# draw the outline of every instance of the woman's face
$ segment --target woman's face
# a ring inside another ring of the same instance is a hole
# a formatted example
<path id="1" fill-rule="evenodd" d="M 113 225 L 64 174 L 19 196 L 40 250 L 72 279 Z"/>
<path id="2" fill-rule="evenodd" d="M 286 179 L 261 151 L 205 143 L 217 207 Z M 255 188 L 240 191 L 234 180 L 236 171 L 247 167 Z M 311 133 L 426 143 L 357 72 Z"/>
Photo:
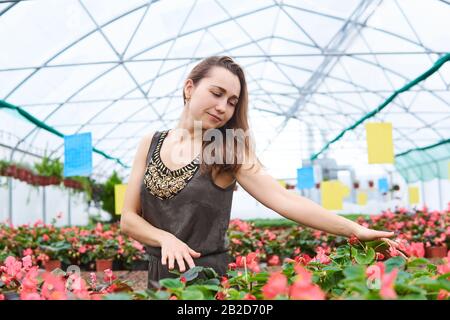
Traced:
<path id="1" fill-rule="evenodd" d="M 189 110 L 191 115 L 195 121 L 201 121 L 203 129 L 219 128 L 226 124 L 233 115 L 239 98 L 240 88 L 240 82 L 238 77 L 228 70 L 222 67 L 214 67 L 210 69 L 208 77 L 202 78 L 194 88 L 191 78 L 186 81 L 185 92 L 186 97 L 191 97 L 189 104 Z"/>

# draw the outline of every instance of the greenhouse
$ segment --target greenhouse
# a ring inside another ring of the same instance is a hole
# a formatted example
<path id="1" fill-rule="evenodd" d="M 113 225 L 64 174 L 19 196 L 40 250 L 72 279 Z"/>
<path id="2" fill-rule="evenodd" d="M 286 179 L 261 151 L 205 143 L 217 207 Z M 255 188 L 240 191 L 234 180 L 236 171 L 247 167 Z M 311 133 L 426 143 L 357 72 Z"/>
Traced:
<path id="1" fill-rule="evenodd" d="M 349 0 L 345 1 L 273 0 L 248 1 L 222 0 L 157 1 L 147 0 L 42 0 L 38 1 L 0 1 L 0 237 L 0 300 L 32 299 L 233 300 L 450 299 L 450 57 L 450 2 L 445 0 Z M 255 155 L 255 170 L 227 163 L 206 164 L 204 152 L 214 144 L 214 159 L 228 159 L 229 144 L 195 137 L 198 121 L 201 133 L 224 134 L 227 130 L 246 129 L 245 151 Z M 174 161 L 173 154 L 189 150 L 184 162 Z M 190 148 L 192 143 L 202 148 L 200 162 Z M 177 136 L 181 131 L 188 132 L 188 142 Z M 205 167 L 211 175 L 202 175 Z"/>

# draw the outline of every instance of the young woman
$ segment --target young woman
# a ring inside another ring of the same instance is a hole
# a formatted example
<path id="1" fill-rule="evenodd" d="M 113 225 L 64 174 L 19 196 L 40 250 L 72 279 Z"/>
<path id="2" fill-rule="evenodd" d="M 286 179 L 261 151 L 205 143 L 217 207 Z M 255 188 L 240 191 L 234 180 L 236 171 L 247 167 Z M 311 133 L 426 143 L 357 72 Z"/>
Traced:
<path id="1" fill-rule="evenodd" d="M 371 230 L 326 210 L 308 199 L 287 191 L 275 179 L 268 175 L 254 154 L 249 139 L 237 141 L 214 139 L 215 147 L 209 158 L 205 153 L 213 142 L 203 138 L 207 131 L 214 130 L 225 137 L 227 128 L 248 132 L 248 97 L 246 81 L 242 68 L 228 56 L 214 56 L 205 59 L 195 66 L 185 82 L 183 93 L 185 104 L 177 128 L 160 132 L 150 133 L 142 139 L 138 148 L 130 175 L 121 218 L 121 228 L 122 232 L 145 244 L 149 259 L 149 287 L 154 286 L 160 278 L 177 277 L 168 271 L 177 267 L 181 273 L 197 265 L 214 268 L 219 274 L 225 274 L 231 258 L 228 254 L 226 233 L 229 223 L 233 191 L 237 182 L 256 199 L 279 214 L 300 224 L 338 235 L 349 236 L 354 235 L 362 241 L 394 236 L 393 232 Z M 236 147 L 241 152 L 231 153 Z M 195 134 L 197 127 L 202 134 Z M 203 158 L 217 161 L 201 161 Z"/>

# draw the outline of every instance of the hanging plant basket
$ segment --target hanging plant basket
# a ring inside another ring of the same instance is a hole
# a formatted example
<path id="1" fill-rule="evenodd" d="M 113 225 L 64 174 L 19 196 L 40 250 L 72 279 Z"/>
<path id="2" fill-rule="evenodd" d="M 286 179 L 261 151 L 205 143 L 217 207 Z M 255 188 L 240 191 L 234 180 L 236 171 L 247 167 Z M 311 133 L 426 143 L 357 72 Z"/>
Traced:
<path id="1" fill-rule="evenodd" d="M 13 177 L 13 179 L 16 175 L 17 169 L 16 165 L 10 165 L 10 166 L 6 168 L 5 173 L 6 176 Z"/>

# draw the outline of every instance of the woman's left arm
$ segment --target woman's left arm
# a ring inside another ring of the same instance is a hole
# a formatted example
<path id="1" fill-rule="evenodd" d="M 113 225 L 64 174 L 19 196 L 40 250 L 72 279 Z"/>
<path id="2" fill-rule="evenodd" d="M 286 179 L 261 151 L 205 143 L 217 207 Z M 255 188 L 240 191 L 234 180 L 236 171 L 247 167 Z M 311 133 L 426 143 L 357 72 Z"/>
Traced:
<path id="1" fill-rule="evenodd" d="M 392 232 L 379 231 L 366 228 L 350 220 L 329 211 L 312 201 L 306 198 L 288 191 L 284 188 L 256 162 L 252 169 L 250 165 L 243 165 L 236 175 L 236 179 L 241 186 L 258 201 L 286 218 L 294 221 L 300 224 L 337 235 L 348 236 L 354 235 L 359 239 L 365 241 L 391 237 L 395 234 Z"/>

